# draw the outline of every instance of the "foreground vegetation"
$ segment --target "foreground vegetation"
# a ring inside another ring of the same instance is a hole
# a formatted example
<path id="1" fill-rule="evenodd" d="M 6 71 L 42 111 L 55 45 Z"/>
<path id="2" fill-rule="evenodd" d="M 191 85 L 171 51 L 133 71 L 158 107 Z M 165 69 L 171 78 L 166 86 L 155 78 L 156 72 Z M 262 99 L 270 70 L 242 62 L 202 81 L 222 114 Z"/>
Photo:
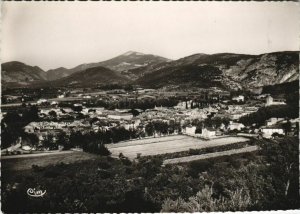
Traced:
<path id="1" fill-rule="evenodd" d="M 38 162 L 29 170 L 15 171 L 8 170 L 2 173 L 2 211 L 7 212 L 124 212 L 190 212 L 199 211 L 254 210 L 286 209 L 299 208 L 299 201 L 298 142 L 298 138 L 284 138 L 275 140 L 260 140 L 255 143 L 263 149 L 254 153 L 237 155 L 193 162 L 185 164 L 162 167 L 162 158 L 144 157 L 132 162 L 121 154 L 118 160 L 107 156 L 100 156 L 95 159 L 69 164 L 63 163 L 41 167 L 37 166 Z M 35 198 L 28 196 L 26 192 L 29 187 L 47 191 L 44 196 Z"/>

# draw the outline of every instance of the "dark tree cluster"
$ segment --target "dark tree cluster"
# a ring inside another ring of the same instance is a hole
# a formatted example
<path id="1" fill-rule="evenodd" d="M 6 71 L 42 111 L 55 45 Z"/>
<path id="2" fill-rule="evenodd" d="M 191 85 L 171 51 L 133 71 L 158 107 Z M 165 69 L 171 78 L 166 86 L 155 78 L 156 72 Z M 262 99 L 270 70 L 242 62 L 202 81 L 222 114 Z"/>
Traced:
<path id="1" fill-rule="evenodd" d="M 228 211 L 281 210 L 299 208 L 299 178 L 298 165 L 299 161 L 298 150 L 298 138 L 285 138 L 278 140 L 256 140 L 256 144 L 262 149 L 255 153 L 238 154 L 231 156 L 225 156 L 178 165 L 167 165 L 162 168 L 162 160 L 158 158 L 141 157 L 136 161 L 131 161 L 121 154 L 118 159 L 101 156 L 95 159 L 69 164 L 50 165 L 45 167 L 33 166 L 32 170 L 20 171 L 12 173 L 3 173 L 2 180 L 2 211 L 7 212 L 131 212 L 175 212 Z M 29 186 L 48 191 L 46 195 L 40 198 L 30 198 L 26 193 Z"/>
<path id="2" fill-rule="evenodd" d="M 19 111 L 8 112 L 5 116 L 1 122 L 1 149 L 4 149 L 16 143 L 16 140 L 20 137 L 28 137 L 32 138 L 32 136 L 27 136 L 24 132 L 23 127 L 27 125 L 29 123 L 33 121 L 37 121 L 39 120 L 38 113 L 38 109 L 36 106 L 32 106 L 24 110 L 17 112 Z M 35 142 L 36 140 L 32 141 Z"/>
<path id="3" fill-rule="evenodd" d="M 299 109 L 297 106 L 287 105 L 275 105 L 273 106 L 263 107 L 258 110 L 257 112 L 241 117 L 239 121 L 240 122 L 247 126 L 252 126 L 250 125 L 255 124 L 258 126 L 264 125 L 265 121 L 273 117 L 278 118 L 295 118 L 299 117 Z"/>

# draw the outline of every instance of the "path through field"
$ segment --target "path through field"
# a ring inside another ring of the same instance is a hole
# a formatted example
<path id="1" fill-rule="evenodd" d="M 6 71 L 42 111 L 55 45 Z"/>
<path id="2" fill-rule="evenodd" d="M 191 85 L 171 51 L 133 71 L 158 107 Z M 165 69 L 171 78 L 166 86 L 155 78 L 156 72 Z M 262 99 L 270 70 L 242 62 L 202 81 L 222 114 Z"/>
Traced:
<path id="1" fill-rule="evenodd" d="M 164 160 L 163 165 L 172 164 L 182 163 L 189 162 L 193 161 L 206 159 L 218 157 L 222 156 L 226 156 L 236 154 L 251 152 L 258 150 L 258 147 L 256 146 L 250 146 L 248 147 L 247 147 L 239 149 L 235 149 L 221 152 L 217 152 L 200 155 L 196 155 L 184 157 L 171 159 Z"/>

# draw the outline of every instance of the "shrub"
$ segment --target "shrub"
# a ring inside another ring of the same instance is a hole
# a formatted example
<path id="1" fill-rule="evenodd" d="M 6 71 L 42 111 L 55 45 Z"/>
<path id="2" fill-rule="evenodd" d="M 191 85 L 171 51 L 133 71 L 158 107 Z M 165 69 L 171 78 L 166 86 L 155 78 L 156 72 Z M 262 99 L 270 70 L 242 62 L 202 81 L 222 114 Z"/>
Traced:
<path id="1" fill-rule="evenodd" d="M 199 173 L 206 171 L 210 168 L 212 164 L 210 164 L 212 163 L 206 160 L 202 160 L 200 161 L 194 161 L 189 164 L 189 175 L 191 175 L 193 177 L 197 177 Z"/>
<path id="2" fill-rule="evenodd" d="M 34 172 L 38 172 L 43 170 L 43 168 L 42 168 L 37 165 L 33 164 L 32 167 L 32 168 Z"/>
<path id="3" fill-rule="evenodd" d="M 112 175 L 108 170 L 102 169 L 98 169 L 97 171 L 101 178 L 103 179 L 107 179 L 112 177 Z"/>
<path id="4" fill-rule="evenodd" d="M 98 162 L 98 167 L 102 169 L 107 169 L 111 168 L 111 165 L 109 163 L 105 162 L 100 162 L 99 164 Z"/>
<path id="5" fill-rule="evenodd" d="M 129 166 L 133 163 L 126 157 L 122 158 L 121 159 L 122 162 L 125 166 Z"/>
<path id="6" fill-rule="evenodd" d="M 44 174 L 45 177 L 50 178 L 54 178 L 60 175 L 60 172 L 58 168 L 54 167 L 49 167 L 51 168 L 46 168 L 46 170 Z"/>
<path id="7" fill-rule="evenodd" d="M 187 202 L 181 198 L 175 199 L 177 200 L 166 199 L 162 205 L 161 212 L 199 212 L 222 211 L 243 211 L 247 209 L 252 206 L 252 202 L 248 191 L 244 191 L 243 189 L 239 189 L 235 191 L 229 193 L 229 198 L 222 197 L 218 199 L 213 198 L 213 190 L 211 187 L 205 186 L 205 188 L 200 191 L 194 196 L 190 197 Z"/>

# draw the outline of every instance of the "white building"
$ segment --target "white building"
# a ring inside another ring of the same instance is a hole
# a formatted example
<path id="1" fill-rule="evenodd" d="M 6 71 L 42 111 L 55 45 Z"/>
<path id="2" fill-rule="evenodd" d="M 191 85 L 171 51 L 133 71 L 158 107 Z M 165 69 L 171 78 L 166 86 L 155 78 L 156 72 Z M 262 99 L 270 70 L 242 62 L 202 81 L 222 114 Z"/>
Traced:
<path id="1" fill-rule="evenodd" d="M 270 119 L 266 121 L 266 126 L 271 126 L 277 123 L 286 120 L 283 118 L 270 118 Z"/>
<path id="2" fill-rule="evenodd" d="M 284 130 L 282 128 L 273 126 L 274 127 L 265 127 L 261 128 L 261 132 L 263 137 L 266 138 L 272 138 L 272 135 L 275 133 L 282 135 L 284 134 Z"/>
<path id="3" fill-rule="evenodd" d="M 228 130 L 235 130 L 235 129 L 239 131 L 243 128 L 246 127 L 241 123 L 237 123 L 230 121 L 230 122 L 228 126 Z"/>
<path id="4" fill-rule="evenodd" d="M 232 99 L 233 101 L 242 102 L 244 102 L 244 96 L 242 95 L 238 95 L 240 96 L 234 97 Z"/>
<path id="5" fill-rule="evenodd" d="M 42 104 L 47 102 L 47 100 L 45 99 L 39 99 L 37 102 L 38 105 Z"/>
<path id="6" fill-rule="evenodd" d="M 196 127 L 197 126 L 187 126 L 185 129 L 185 133 L 188 135 L 195 135 Z"/>
<path id="7" fill-rule="evenodd" d="M 266 102 L 265 106 L 278 105 L 284 105 L 286 104 L 284 100 L 282 99 L 275 99 L 269 95 L 268 97 L 267 95 Z"/>
<path id="8" fill-rule="evenodd" d="M 212 138 L 216 136 L 216 130 L 209 128 L 203 128 L 202 131 L 201 136 L 205 138 Z"/>
<path id="9" fill-rule="evenodd" d="M 131 120 L 133 117 L 133 115 L 128 113 L 121 113 L 119 114 L 108 114 L 107 117 L 111 119 L 122 120 L 122 119 L 125 120 Z"/>

